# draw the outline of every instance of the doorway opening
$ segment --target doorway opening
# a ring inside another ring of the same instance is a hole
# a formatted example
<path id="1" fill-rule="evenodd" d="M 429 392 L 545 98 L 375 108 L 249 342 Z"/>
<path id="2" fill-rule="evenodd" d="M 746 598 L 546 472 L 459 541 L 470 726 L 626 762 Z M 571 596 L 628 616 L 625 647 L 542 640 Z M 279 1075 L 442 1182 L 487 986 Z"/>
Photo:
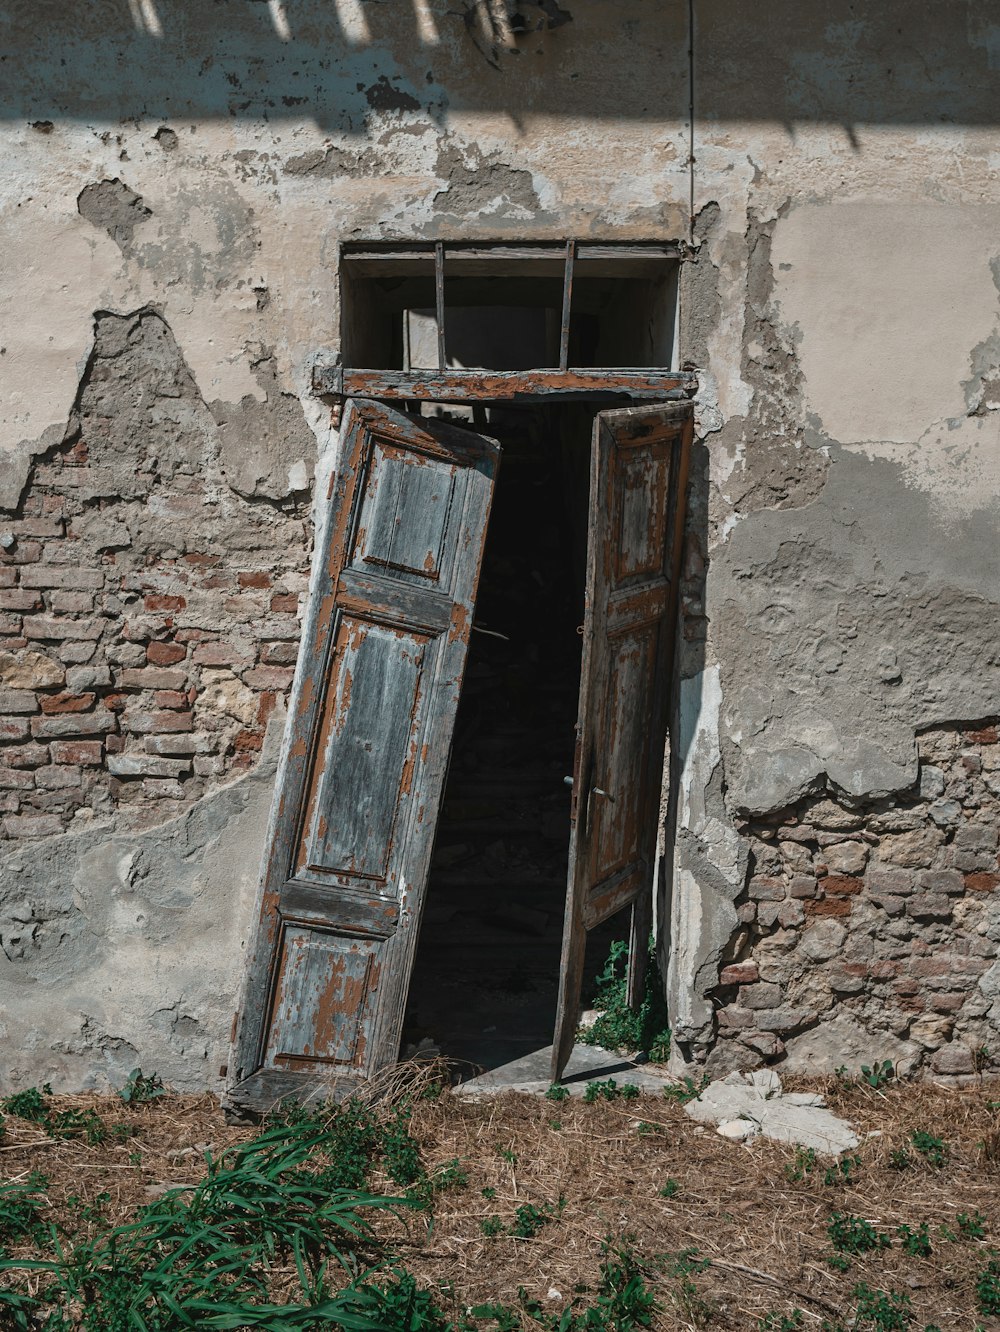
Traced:
<path id="1" fill-rule="evenodd" d="M 570 819 L 580 681 L 593 407 L 541 404 L 480 407 L 477 426 L 500 443 L 502 452 L 479 584 L 478 599 L 403 1030 L 402 1054 L 438 1054 L 475 1068 L 493 1068 L 550 1045 L 555 1018 L 569 855 Z M 584 991 L 587 995 L 614 937 L 627 937 L 628 912 L 595 931 L 588 941 Z M 427 407 L 423 410 L 454 419 L 472 411 Z"/>

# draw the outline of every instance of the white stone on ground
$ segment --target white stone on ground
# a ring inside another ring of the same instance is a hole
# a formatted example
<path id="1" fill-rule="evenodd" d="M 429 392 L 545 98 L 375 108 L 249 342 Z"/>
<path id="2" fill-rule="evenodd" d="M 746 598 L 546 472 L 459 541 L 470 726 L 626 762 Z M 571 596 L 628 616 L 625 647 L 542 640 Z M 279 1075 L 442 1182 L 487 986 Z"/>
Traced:
<path id="1" fill-rule="evenodd" d="M 821 1096 L 808 1093 L 784 1094 L 779 1077 L 773 1070 L 767 1069 L 745 1074 L 735 1072 L 705 1088 L 699 1097 L 685 1105 L 686 1113 L 698 1122 L 715 1124 L 720 1135 L 735 1141 L 747 1141 L 759 1135 L 778 1141 L 813 1149 L 821 1154 L 838 1155 L 859 1146 L 859 1140 L 851 1125 L 827 1109 Z"/>

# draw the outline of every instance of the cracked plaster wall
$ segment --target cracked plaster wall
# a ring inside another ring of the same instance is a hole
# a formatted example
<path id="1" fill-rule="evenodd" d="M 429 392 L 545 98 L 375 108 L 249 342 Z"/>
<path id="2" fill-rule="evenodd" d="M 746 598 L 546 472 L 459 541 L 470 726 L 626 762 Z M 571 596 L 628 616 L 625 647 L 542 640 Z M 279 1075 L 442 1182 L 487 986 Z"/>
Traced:
<path id="1" fill-rule="evenodd" d="M 128 6 L 89 5 L 67 29 L 59 5 L 16 3 L 2 21 L 12 71 L 1 106 L 8 171 L 0 198 L 4 253 L 0 300 L 16 312 L 0 350 L 0 502 L 16 514 L 30 492 L 32 458 L 62 443 L 93 347 L 96 312 L 154 311 L 163 321 L 212 420 L 225 484 L 248 505 L 288 505 L 332 465 L 337 439 L 307 385 L 313 359 L 337 352 L 336 243 L 361 237 L 693 238 L 701 247 L 682 284 L 680 359 L 700 368 L 699 431 L 686 552 L 681 710 L 673 750 L 684 777 L 672 894 L 671 1002 L 682 1054 L 702 1055 L 713 1038 L 712 991 L 748 866 L 738 815 L 781 807 L 825 780 L 858 797 L 901 791 L 916 778 L 916 729 L 998 711 L 996 513 L 1000 195 L 996 177 L 996 29 L 983 2 L 913 5 L 899 0 L 863 17 L 844 1 L 815 12 L 789 2 L 760 14 L 730 0 L 700 0 L 696 8 L 694 170 L 689 174 L 688 14 L 679 6 L 578 0 L 555 30 L 527 3 L 528 32 L 516 38 L 490 31 L 481 6 L 359 4 L 352 17 L 312 0 L 285 8 L 232 0 L 186 15 L 153 3 L 133 23 Z M 78 1049 L 64 1081 L 100 1078 L 108 1042 L 132 1042 L 138 1028 L 80 1006 L 90 972 L 52 968 L 46 994 L 57 1044 Z M 203 937 L 226 995 L 239 982 L 237 937 L 249 926 L 246 879 L 211 881 L 220 919 Z M 212 1085 L 231 1014 L 210 1003 L 197 1017 L 196 1056 L 163 1050 L 161 1070 L 183 1085 Z M 77 866 L 83 833 L 39 842 L 53 880 L 4 881 L 5 897 L 38 900 L 44 918 L 62 912 L 62 870 Z M 141 836 L 156 847 L 206 803 L 250 785 L 248 846 L 261 843 L 267 774 L 260 769 Z M 163 1011 L 181 1011 L 195 968 L 155 922 L 147 926 L 161 964 Z M 139 964 L 132 926 L 108 925 L 113 965 L 125 987 Z M 45 1071 L 51 1043 L 25 1025 L 11 1038 L 34 1051 L 16 1069 L 22 1082 Z M 43 961 L 37 980 L 0 982 L 6 1022 L 45 981 Z M 95 865 L 118 834 L 113 826 L 85 832 Z M 103 870 L 108 895 L 119 893 L 117 870 Z"/>

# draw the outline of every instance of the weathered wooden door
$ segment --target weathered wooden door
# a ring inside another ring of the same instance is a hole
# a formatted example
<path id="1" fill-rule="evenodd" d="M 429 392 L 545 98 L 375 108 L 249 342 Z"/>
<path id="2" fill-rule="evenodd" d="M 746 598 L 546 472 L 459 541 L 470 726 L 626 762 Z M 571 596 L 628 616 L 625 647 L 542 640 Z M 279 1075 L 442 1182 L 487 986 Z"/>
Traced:
<path id="1" fill-rule="evenodd" d="M 228 1098 L 234 1107 L 265 1109 L 284 1095 L 340 1090 L 395 1060 L 466 655 L 499 450 L 494 441 L 457 427 L 400 413 L 375 402 L 356 400 L 345 408 L 342 461 L 331 485 L 320 577 L 310 599 L 292 701 L 289 742 L 273 809 L 260 915 L 236 1022 Z"/>
<path id="2" fill-rule="evenodd" d="M 641 997 L 652 912 L 652 889 L 671 672 L 684 495 L 692 426 L 692 404 L 681 402 L 598 413 L 592 440 L 590 506 L 583 652 L 570 837 L 570 856 L 558 1004 L 552 1061 L 553 1079 L 560 1077 L 572 1050 L 578 1019 L 587 932 L 628 905 L 632 910 L 628 1000 L 635 1006 Z"/>

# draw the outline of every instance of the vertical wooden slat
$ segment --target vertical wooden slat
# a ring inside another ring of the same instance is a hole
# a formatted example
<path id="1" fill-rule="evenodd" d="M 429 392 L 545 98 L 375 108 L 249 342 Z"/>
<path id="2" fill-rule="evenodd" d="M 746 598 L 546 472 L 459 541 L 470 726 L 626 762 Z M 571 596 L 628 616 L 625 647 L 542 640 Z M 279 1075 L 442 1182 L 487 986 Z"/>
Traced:
<path id="1" fill-rule="evenodd" d="M 443 371 L 447 368 L 445 330 L 444 257 L 444 244 L 440 241 L 435 244 L 435 285 L 436 307 L 436 324 L 439 371 Z"/>
<path id="2" fill-rule="evenodd" d="M 568 368 L 569 352 L 569 342 L 576 243 L 573 239 L 567 241 L 564 268 L 563 297 L 560 338 L 560 355 L 559 368 L 564 371 Z"/>

